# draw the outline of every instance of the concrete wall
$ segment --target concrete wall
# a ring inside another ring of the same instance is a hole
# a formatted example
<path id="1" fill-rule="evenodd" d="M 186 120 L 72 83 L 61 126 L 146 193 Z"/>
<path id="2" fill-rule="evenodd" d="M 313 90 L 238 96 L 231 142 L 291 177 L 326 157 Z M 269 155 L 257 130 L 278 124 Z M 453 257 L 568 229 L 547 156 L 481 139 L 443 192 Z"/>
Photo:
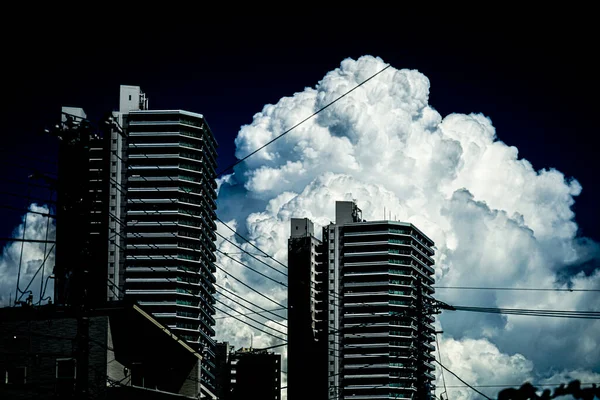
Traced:
<path id="1" fill-rule="evenodd" d="M 50 399 L 55 399 L 56 393 L 61 387 L 56 377 L 56 369 L 57 359 L 76 358 L 76 350 L 77 320 L 72 318 L 26 321 L 2 322 L 0 326 L 0 374 L 4 377 L 6 370 L 15 367 L 26 367 L 26 384 L 5 385 L 3 378 L 0 387 L 0 399 L 33 399 L 37 400 Z M 106 389 L 106 364 L 107 360 L 106 343 L 108 324 L 108 317 L 95 317 L 90 319 L 89 326 L 90 345 L 89 350 L 89 367 L 88 383 L 90 399 L 104 398 Z M 62 381 L 62 388 L 70 387 L 68 382 Z M 68 398 L 66 394 L 58 398 Z"/>

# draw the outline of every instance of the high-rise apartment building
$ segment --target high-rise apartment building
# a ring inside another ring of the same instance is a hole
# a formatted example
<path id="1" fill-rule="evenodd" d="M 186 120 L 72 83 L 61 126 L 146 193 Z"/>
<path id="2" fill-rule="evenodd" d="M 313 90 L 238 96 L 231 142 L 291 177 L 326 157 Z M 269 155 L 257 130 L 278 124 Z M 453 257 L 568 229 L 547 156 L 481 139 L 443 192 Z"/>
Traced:
<path id="1" fill-rule="evenodd" d="M 106 152 L 107 140 L 96 133 L 87 120 L 85 112 L 81 108 L 63 107 L 60 126 L 54 132 L 59 139 L 58 176 L 56 180 L 57 200 L 57 218 L 61 222 L 57 225 L 54 300 L 57 304 L 80 305 L 84 304 L 93 305 L 107 301 L 107 273 L 108 211 L 105 206 L 108 201 L 108 170 Z"/>
<path id="2" fill-rule="evenodd" d="M 319 350 L 327 354 L 327 394 L 314 393 L 315 398 L 352 399 L 427 398 L 433 389 L 433 345 L 434 337 L 433 318 L 426 310 L 425 304 L 433 299 L 433 242 L 413 224 L 393 221 L 364 221 L 360 211 L 354 202 L 336 202 L 336 222 L 323 227 L 322 244 L 316 247 L 321 266 L 314 270 L 323 272 L 311 275 L 311 282 L 303 287 L 305 291 L 323 287 L 326 301 L 316 303 L 317 327 L 323 327 L 316 332 L 317 342 L 327 343 Z M 300 357 L 292 358 L 292 354 L 299 354 L 290 335 L 288 368 L 291 382 L 302 378 L 290 376 L 296 365 L 306 361 Z M 290 274 L 304 274 L 313 268 L 312 264 L 298 261 L 296 265 L 290 262 Z M 292 318 L 305 321 L 310 308 L 304 307 L 302 316 L 289 315 L 289 325 L 298 324 Z M 298 220 L 292 220 L 292 237 L 290 241 L 290 258 L 297 251 L 293 235 Z M 290 292 L 290 307 L 299 298 Z M 296 387 L 292 385 L 288 392 L 291 397 Z M 293 273 L 292 267 L 300 270 Z"/>
<path id="3" fill-rule="evenodd" d="M 126 153 L 126 213 L 123 219 L 126 225 L 125 291 L 128 297 L 135 300 L 160 322 L 204 355 L 200 378 L 208 391 L 214 392 L 215 345 L 214 336 L 215 255 L 216 205 L 216 141 L 203 115 L 181 110 L 147 110 L 147 99 L 137 87 L 122 86 L 119 117 L 124 134 Z M 119 170 L 113 172 L 118 176 Z"/>
<path id="4" fill-rule="evenodd" d="M 287 372 L 288 400 L 302 400 L 315 397 L 316 393 L 326 393 L 327 389 L 326 372 L 327 359 L 326 342 L 322 336 L 324 319 L 323 312 L 323 304 L 327 301 L 326 294 L 320 278 L 324 273 L 323 268 L 321 242 L 314 235 L 314 224 L 307 218 L 300 219 L 292 218 L 291 223 L 291 236 L 288 242 L 288 361 Z"/>
<path id="5" fill-rule="evenodd" d="M 88 303 L 122 299 L 124 295 L 130 300 L 134 300 L 157 320 L 203 356 L 198 378 L 202 382 L 203 397 L 214 398 L 215 343 L 214 339 L 214 310 L 216 203 L 216 141 L 203 115 L 181 110 L 148 110 L 148 97 L 136 86 L 121 86 L 119 108 L 102 126 L 103 138 L 94 133 L 99 129 L 87 129 L 88 122 L 82 109 L 63 108 L 65 129 L 58 132 L 63 140 L 61 145 L 58 213 L 61 217 L 57 238 L 57 257 L 55 298 L 59 304 L 75 304 L 85 294 Z"/>

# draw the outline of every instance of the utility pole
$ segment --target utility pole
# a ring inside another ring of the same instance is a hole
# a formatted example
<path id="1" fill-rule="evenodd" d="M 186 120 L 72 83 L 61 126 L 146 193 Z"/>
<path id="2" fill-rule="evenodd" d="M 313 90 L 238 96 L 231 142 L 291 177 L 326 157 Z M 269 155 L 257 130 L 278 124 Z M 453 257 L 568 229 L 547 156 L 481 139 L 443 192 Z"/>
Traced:
<path id="1" fill-rule="evenodd" d="M 89 397 L 88 378 L 89 360 L 89 317 L 86 303 L 84 298 L 81 305 L 77 306 L 77 316 L 76 359 L 76 399 L 81 400 L 87 400 Z"/>
<path id="2" fill-rule="evenodd" d="M 420 277 L 417 281 L 416 321 L 417 323 L 416 360 L 417 390 L 417 399 L 422 400 L 429 400 L 429 393 L 427 389 L 426 380 L 424 374 L 425 370 L 424 361 L 424 351 L 422 342 L 422 336 L 424 335 L 423 326 L 424 320 L 423 322 L 424 315 L 423 298 L 421 280 Z"/>
<path id="3" fill-rule="evenodd" d="M 54 292 L 57 303 L 70 306 L 77 323 L 74 354 L 76 369 L 74 398 L 78 400 L 86 400 L 90 398 L 89 385 L 89 346 L 90 340 L 89 319 L 90 295 L 90 276 L 91 264 L 98 255 L 93 250 L 89 232 L 94 196 L 89 186 L 90 141 L 95 136 L 89 123 L 84 116 L 67 114 L 63 111 L 60 125 L 52 133 L 60 139 L 59 156 L 59 174 L 57 180 L 57 215 L 60 215 L 60 229 L 57 233 L 57 263 L 55 267 L 56 282 L 59 290 Z"/>

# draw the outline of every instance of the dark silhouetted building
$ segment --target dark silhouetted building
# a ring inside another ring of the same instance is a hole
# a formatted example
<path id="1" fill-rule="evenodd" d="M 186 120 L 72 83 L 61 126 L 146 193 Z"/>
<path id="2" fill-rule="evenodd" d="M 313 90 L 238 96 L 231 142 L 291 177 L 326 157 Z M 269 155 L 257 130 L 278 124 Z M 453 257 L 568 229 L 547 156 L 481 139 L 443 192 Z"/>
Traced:
<path id="1" fill-rule="evenodd" d="M 226 352 L 229 348 L 229 343 L 217 343 L 217 386 L 220 400 L 245 400 L 249 399 L 276 400 L 281 399 L 281 356 L 261 349 L 242 348 L 237 351 Z"/>
<path id="2" fill-rule="evenodd" d="M 82 341 L 82 332 L 78 330 L 80 314 L 71 307 L 51 305 L 36 307 L 13 307 L 0 309 L 0 374 L 4 377 L 0 381 L 0 399 L 49 399 L 146 399 L 153 400 L 198 399 L 200 394 L 200 369 L 201 355 L 138 306 L 122 302 L 112 302 L 108 306 L 90 312 L 88 316 L 89 328 L 86 341 Z"/>

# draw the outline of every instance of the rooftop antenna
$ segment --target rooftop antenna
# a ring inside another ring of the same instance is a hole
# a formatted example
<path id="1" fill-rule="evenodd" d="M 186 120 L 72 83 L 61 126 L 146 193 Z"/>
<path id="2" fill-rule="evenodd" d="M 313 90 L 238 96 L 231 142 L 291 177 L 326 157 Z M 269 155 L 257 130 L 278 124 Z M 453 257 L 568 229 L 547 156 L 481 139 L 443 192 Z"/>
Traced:
<path id="1" fill-rule="evenodd" d="M 385 219 L 386 213 L 386 209 L 384 205 L 384 213 L 383 217 L 384 215 L 384 221 Z"/>
<path id="2" fill-rule="evenodd" d="M 251 339 L 250 348 L 252 351 L 253 345 L 253 335 L 251 332 Z"/>

